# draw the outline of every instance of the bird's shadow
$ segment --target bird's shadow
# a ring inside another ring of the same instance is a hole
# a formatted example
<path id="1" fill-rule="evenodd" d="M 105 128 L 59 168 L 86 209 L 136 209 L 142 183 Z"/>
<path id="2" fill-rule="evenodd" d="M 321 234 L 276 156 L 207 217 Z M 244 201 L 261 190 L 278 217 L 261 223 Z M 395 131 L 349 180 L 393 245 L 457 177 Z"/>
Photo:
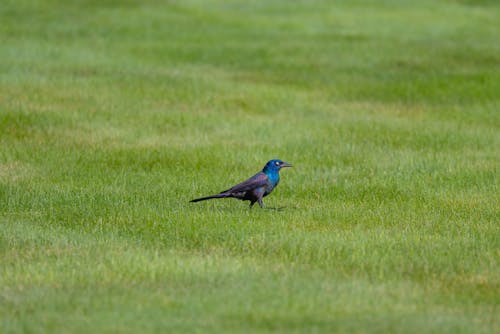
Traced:
<path id="1" fill-rule="evenodd" d="M 258 211 L 259 210 L 276 211 L 280 212 L 281 211 L 298 209 L 298 207 L 296 206 L 288 206 L 270 207 L 265 206 L 262 208 L 254 208 L 249 210 L 253 211 L 252 210 Z"/>
<path id="2" fill-rule="evenodd" d="M 283 211 L 289 207 L 283 206 L 281 207 L 267 207 L 261 208 L 265 210 L 279 211 Z"/>
<path id="3" fill-rule="evenodd" d="M 208 209 L 219 211 L 228 212 L 240 212 L 243 210 L 253 212 L 258 212 L 259 210 L 263 210 L 269 212 L 281 212 L 281 211 L 297 209 L 297 207 L 291 206 L 293 207 L 288 206 L 272 207 L 267 207 L 267 206 L 263 208 L 257 207 L 250 208 L 246 207 L 245 208 L 234 206 L 214 206 Z M 198 208 L 203 211 L 207 209 L 208 208 L 200 208 L 202 207 Z"/>

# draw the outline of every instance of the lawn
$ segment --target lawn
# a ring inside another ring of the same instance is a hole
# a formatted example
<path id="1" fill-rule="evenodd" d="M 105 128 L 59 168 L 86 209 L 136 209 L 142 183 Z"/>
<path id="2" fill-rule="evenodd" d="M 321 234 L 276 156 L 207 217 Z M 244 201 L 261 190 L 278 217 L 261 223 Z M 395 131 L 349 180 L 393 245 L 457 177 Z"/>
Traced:
<path id="1" fill-rule="evenodd" d="M 500 333 L 500 203 L 498 174 L 500 155 L 500 4 L 496 1 L 435 0 L 413 1 L 229 1 L 205 0 L 161 1 L 59 1 L 3 0 L 0 12 L 0 333 L 335 333 Z M 264 200 L 267 210 L 232 199 L 190 203 L 190 199 L 219 192 L 256 173 L 272 158 L 280 158 L 295 165 L 282 171 L 280 186 Z"/>

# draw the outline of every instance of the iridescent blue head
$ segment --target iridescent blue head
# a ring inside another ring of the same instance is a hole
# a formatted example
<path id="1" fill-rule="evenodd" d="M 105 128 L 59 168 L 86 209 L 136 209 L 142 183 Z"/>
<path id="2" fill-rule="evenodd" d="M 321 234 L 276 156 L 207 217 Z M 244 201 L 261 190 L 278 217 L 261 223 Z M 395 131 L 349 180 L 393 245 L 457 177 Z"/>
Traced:
<path id="1" fill-rule="evenodd" d="M 278 173 L 279 172 L 281 168 L 288 167 L 292 167 L 292 165 L 288 163 L 278 159 L 274 159 L 269 161 L 268 161 L 264 168 L 263 167 L 263 172 L 269 175 L 270 174 Z"/>

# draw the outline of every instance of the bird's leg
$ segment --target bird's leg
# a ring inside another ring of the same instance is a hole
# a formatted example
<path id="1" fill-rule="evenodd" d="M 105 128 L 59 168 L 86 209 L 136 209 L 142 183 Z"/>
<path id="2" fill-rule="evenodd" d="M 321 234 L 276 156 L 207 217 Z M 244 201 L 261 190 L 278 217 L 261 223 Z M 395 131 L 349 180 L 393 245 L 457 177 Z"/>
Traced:
<path id="1" fill-rule="evenodd" d="M 251 201 L 249 207 L 249 209 L 253 209 L 252 208 L 255 203 L 255 201 Z"/>
<path id="2" fill-rule="evenodd" d="M 255 195 L 251 200 L 250 209 L 256 203 L 254 202 L 258 202 L 259 206 L 263 209 L 264 205 L 262 201 L 263 196 L 264 198 L 264 193 L 262 189 L 256 189 L 253 194 Z"/>

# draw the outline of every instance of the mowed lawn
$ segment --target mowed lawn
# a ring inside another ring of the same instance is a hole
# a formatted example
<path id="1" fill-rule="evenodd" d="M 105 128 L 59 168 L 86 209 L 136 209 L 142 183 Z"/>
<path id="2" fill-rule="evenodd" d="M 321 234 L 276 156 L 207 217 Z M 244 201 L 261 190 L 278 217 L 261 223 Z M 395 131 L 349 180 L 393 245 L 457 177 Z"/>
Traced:
<path id="1" fill-rule="evenodd" d="M 498 178 L 500 151 L 500 6 L 497 1 L 434 0 L 414 1 L 192 1 L 52 1 L 3 0 L 0 6 L 0 325 L 1 333 L 233 333 L 256 332 L 299 333 L 492 333 L 500 331 L 500 232 Z M 269 209 L 248 208 L 248 203 L 230 199 L 189 204 L 190 199 L 219 192 L 259 171 L 272 157 L 285 160 L 296 166 L 282 171 L 280 186 L 264 201 Z"/>

